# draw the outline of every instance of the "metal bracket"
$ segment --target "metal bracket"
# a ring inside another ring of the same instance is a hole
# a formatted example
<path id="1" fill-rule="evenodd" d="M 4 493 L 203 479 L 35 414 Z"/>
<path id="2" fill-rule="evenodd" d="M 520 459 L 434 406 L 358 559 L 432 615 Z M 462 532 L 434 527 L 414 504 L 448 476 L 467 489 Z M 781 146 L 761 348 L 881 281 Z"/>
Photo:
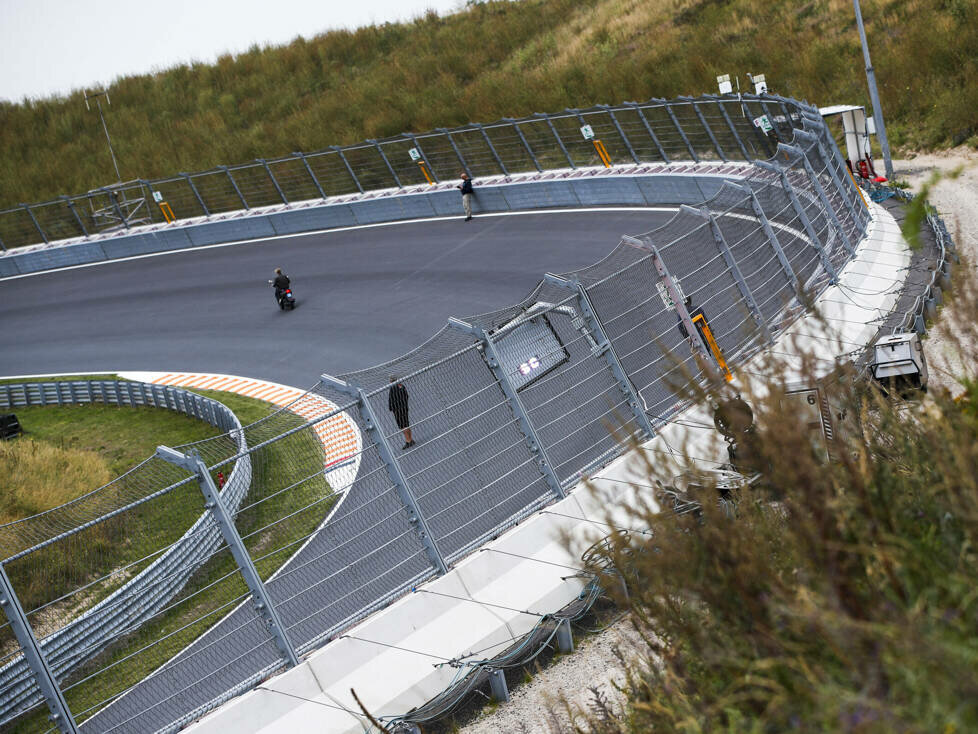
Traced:
<path id="1" fill-rule="evenodd" d="M 812 245 L 817 251 L 824 267 L 830 276 L 830 282 L 837 283 L 838 275 L 816 233 L 812 224 L 800 202 L 793 187 L 788 179 L 786 170 L 780 165 L 764 161 L 756 161 L 755 165 L 763 169 L 779 174 L 783 190 L 788 196 L 794 209 L 804 228 Z"/>
<path id="2" fill-rule="evenodd" d="M 266 159 L 257 159 L 255 160 L 263 166 L 279 196 L 284 204 L 288 205 L 289 203 L 287 198 L 279 183 L 271 170 L 269 165 Z"/>
<path id="3" fill-rule="evenodd" d="M 187 173 L 179 173 L 178 175 L 184 178 L 195 197 L 196 198 L 204 213 L 205 217 L 210 218 L 210 212 L 193 181 L 191 174 Z"/>
<path id="4" fill-rule="evenodd" d="M 217 167 L 218 169 L 224 171 L 228 178 L 241 203 L 245 210 L 251 210 L 246 200 L 238 186 L 228 166 L 222 165 Z"/>
<path id="5" fill-rule="evenodd" d="M 449 326 L 475 337 L 481 341 L 483 348 L 483 356 L 489 368 L 499 383 L 518 422 L 530 450 L 537 458 L 537 464 L 553 493 L 560 499 L 566 498 L 566 494 L 547 455 L 544 445 L 540 439 L 516 390 L 503 367 L 494 343 L 485 330 L 479 327 L 453 317 L 448 320 Z"/>
<path id="6" fill-rule="evenodd" d="M 649 438 L 653 438 L 656 434 L 653 426 L 644 409 L 644 404 L 624 369 L 613 345 L 607 335 L 593 307 L 585 287 L 578 279 L 568 280 L 547 272 L 543 278 L 555 286 L 576 292 L 581 310 L 588 322 L 589 329 L 598 337 L 599 344 L 593 351 L 596 356 L 603 356 L 622 393 L 625 397 L 638 424 Z"/>
<path id="7" fill-rule="evenodd" d="M 262 581 L 223 501 L 206 465 L 196 453 L 185 454 L 165 446 L 158 446 L 156 453 L 158 458 L 185 469 L 195 474 L 205 502 L 205 507 L 212 515 L 251 593 L 256 610 L 265 623 L 277 647 L 290 668 L 300 664 L 296 652 L 287 634 L 287 630 Z"/>
<path id="8" fill-rule="evenodd" d="M 403 472 L 386 437 L 380 427 L 380 423 L 371 403 L 362 388 L 324 373 L 320 379 L 331 387 L 358 400 L 358 406 L 365 424 L 366 429 L 374 443 L 397 493 L 408 514 L 409 519 L 432 565 L 441 576 L 448 572 L 448 565 L 439 549 L 432 533 Z"/>
<path id="9" fill-rule="evenodd" d="M 78 734 L 78 728 L 58 685 L 57 680 L 47 662 L 41 646 L 38 642 L 9 580 L 4 565 L 0 562 L 0 606 L 5 614 L 50 711 L 50 718 L 63 734 Z"/>

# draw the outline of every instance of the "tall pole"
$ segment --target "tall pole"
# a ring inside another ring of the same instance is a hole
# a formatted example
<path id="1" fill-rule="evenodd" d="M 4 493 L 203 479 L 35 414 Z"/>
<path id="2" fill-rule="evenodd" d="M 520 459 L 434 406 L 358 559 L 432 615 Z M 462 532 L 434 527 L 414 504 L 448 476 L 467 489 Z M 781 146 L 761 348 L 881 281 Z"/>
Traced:
<path id="1" fill-rule="evenodd" d="M 89 107 L 88 101 L 94 98 L 99 114 L 102 125 L 107 141 L 112 160 L 117 176 L 118 183 L 122 182 L 121 174 L 118 166 L 116 157 L 114 152 L 102 109 L 99 98 L 104 95 L 108 101 L 107 92 L 103 91 L 86 95 L 85 99 L 86 103 L 86 107 Z"/>
<path id="2" fill-rule="evenodd" d="M 866 68 L 867 79 L 873 108 L 873 115 L 884 160 L 886 178 L 892 180 L 893 176 L 893 168 L 887 136 L 873 68 L 872 65 L 860 7 L 859 0 L 853 0 L 855 12 Z"/>

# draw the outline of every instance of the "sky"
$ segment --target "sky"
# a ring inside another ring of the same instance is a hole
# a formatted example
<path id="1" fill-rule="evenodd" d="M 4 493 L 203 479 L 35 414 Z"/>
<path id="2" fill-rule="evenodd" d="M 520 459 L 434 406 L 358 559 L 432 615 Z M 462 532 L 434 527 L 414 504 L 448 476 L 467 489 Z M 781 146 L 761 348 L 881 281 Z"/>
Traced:
<path id="1" fill-rule="evenodd" d="M 0 0 L 0 99 L 18 102 L 26 97 L 39 98 L 107 84 L 119 76 L 145 73 L 193 60 L 211 62 L 221 54 L 242 52 L 254 44 L 281 45 L 300 35 L 310 37 L 331 29 L 350 29 L 388 21 L 410 20 L 432 9 L 443 15 L 461 7 L 462 0 L 135 0 Z"/>

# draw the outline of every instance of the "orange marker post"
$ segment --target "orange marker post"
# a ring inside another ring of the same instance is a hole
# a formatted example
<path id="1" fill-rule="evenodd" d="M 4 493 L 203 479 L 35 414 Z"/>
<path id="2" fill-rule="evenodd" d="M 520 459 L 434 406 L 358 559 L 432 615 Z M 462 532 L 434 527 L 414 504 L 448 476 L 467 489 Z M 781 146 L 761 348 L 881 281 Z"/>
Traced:
<path id="1" fill-rule="evenodd" d="M 611 167 L 610 157 L 602 141 L 598 139 L 594 139 L 592 142 L 602 162 L 607 169 Z"/>
<path id="2" fill-rule="evenodd" d="M 171 223 L 175 221 L 175 217 L 170 206 L 167 202 L 163 201 L 159 203 L 159 207 L 167 223 Z"/>
<path id="3" fill-rule="evenodd" d="M 728 382 L 732 381 L 732 374 L 718 345 L 706 320 L 704 315 L 701 313 L 693 316 L 692 321 L 699 331 L 708 345 L 717 363 L 724 375 L 725 380 Z"/>

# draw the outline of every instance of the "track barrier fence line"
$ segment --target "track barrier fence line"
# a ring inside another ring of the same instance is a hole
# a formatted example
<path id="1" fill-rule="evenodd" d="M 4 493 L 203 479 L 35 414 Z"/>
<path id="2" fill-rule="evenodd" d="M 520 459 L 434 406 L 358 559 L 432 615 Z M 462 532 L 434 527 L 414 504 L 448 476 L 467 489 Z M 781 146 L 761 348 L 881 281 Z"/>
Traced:
<path id="1" fill-rule="evenodd" d="M 106 232 L 123 232 L 143 224 L 172 222 L 236 211 L 246 211 L 387 189 L 401 189 L 457 179 L 463 169 L 473 178 L 582 167 L 635 165 L 645 162 L 753 161 L 771 158 L 779 142 L 791 142 L 800 113 L 798 103 L 776 95 L 711 96 L 608 105 L 465 126 L 329 148 L 325 150 L 220 167 L 213 170 L 118 184 L 41 203 L 23 204 L 0 211 L 0 248 L 6 250 L 34 244 L 89 237 Z M 771 125 L 770 134 L 753 122 L 763 116 Z M 590 137 L 581 132 L 588 125 Z"/>
<path id="2" fill-rule="evenodd" d="M 580 478 L 623 453 L 622 435 L 648 439 L 684 406 L 678 384 L 708 378 L 693 351 L 720 355 L 732 368 L 770 344 L 802 311 L 801 305 L 834 282 L 873 220 L 817 110 L 801 103 L 764 97 L 745 100 L 705 98 L 540 117 L 498 127 L 480 126 L 369 146 L 379 162 L 385 145 L 423 147 L 428 176 L 440 177 L 479 160 L 514 166 L 519 149 L 540 166 L 586 165 L 597 152 L 571 140 L 570 131 L 589 123 L 614 163 L 683 151 L 698 160 L 749 156 L 753 163 L 706 201 L 691 201 L 657 230 L 626 236 L 601 262 L 571 273 L 547 274 L 521 303 L 486 314 L 453 319 L 426 343 L 386 364 L 321 380 L 308 392 L 336 407 L 311 421 L 284 410 L 248 426 L 231 425 L 223 435 L 156 454 L 111 483 L 59 508 L 0 528 L 0 725 L 19 725 L 23 731 L 172 732 L 282 670 L 423 583 L 446 572 L 479 546 L 570 492 Z M 361 434 L 343 461 L 324 467 L 324 444 L 344 442 L 351 422 Z M 34 387 L 0 393 L 13 406 L 18 395 L 42 391 L 56 402 L 66 388 Z M 126 384 L 86 388 L 104 397 L 128 394 Z M 769 115 L 776 132 L 764 135 L 752 122 L 753 113 Z M 378 175 L 423 175 L 413 167 L 382 166 Z M 545 135 L 564 146 L 545 154 L 533 143 Z M 500 130 L 530 144 L 504 147 Z M 329 153 L 341 164 L 354 156 L 346 149 Z M 485 147 L 483 160 L 472 152 L 479 139 Z M 709 322 L 710 346 L 697 324 Z M 220 491 L 218 472 L 234 480 Z M 164 395 L 141 388 L 144 401 Z M 159 401 L 175 405 L 177 390 Z"/>

